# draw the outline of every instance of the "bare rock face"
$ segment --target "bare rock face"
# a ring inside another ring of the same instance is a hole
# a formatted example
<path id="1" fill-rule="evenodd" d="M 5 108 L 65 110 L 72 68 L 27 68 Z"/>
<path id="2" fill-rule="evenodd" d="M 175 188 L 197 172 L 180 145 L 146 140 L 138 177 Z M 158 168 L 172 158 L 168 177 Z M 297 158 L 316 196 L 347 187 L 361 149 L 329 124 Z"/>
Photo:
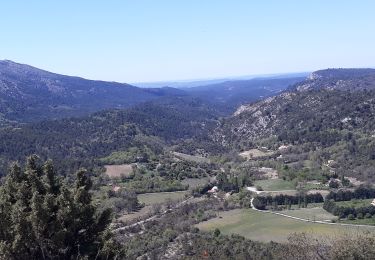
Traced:
<path id="1" fill-rule="evenodd" d="M 280 134 L 290 132 L 290 130 L 299 131 L 305 129 L 314 129 L 318 127 L 330 127 L 334 128 L 338 127 L 351 129 L 365 125 L 370 128 L 368 121 L 368 116 L 375 112 L 375 107 L 374 94 L 367 95 L 365 90 L 375 90 L 375 69 L 329 69 L 312 73 L 305 81 L 298 83 L 286 91 L 277 96 L 271 97 L 255 103 L 240 106 L 231 117 L 227 119 L 216 129 L 214 137 L 218 142 L 229 146 L 241 142 L 253 141 L 262 138 L 280 135 Z"/>
<path id="2" fill-rule="evenodd" d="M 294 86 L 294 89 L 298 91 L 305 91 L 321 89 L 336 90 L 350 90 L 352 91 L 368 89 L 375 89 L 375 69 L 329 69 L 325 70 L 321 70 L 311 73 L 308 78 L 304 81 Z"/>

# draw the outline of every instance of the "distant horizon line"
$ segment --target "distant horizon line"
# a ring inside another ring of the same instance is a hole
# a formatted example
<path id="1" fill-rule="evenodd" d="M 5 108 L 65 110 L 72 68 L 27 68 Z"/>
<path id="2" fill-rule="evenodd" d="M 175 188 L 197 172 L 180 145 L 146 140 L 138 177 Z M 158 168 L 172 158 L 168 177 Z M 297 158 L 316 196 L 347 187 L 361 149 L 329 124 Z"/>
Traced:
<path id="1" fill-rule="evenodd" d="M 75 75 L 71 75 L 63 73 L 51 71 L 48 69 L 36 67 L 27 63 L 20 62 L 12 60 L 7 58 L 0 59 L 0 61 L 4 61 L 11 62 L 21 65 L 29 66 L 34 68 L 48 72 L 65 76 L 76 77 L 82 78 L 87 80 L 100 81 L 113 82 L 123 84 L 127 84 L 136 86 L 138 84 L 161 84 L 170 83 L 174 84 L 185 83 L 192 83 L 204 81 L 219 81 L 242 80 L 249 80 L 259 78 L 275 77 L 287 75 L 300 74 L 307 74 L 312 73 L 316 71 L 328 69 L 375 69 L 375 66 L 345 67 L 331 67 L 299 71 L 284 72 L 270 73 L 252 74 L 242 75 L 222 76 L 202 78 L 178 79 L 172 79 L 149 81 L 122 81 L 99 79 L 93 79 L 85 76 Z"/>
<path id="2" fill-rule="evenodd" d="M 185 83 L 192 82 L 220 80 L 229 80 L 236 79 L 240 80 L 242 77 L 244 80 L 248 79 L 252 79 L 266 77 L 270 77 L 281 76 L 285 75 L 298 74 L 311 73 L 315 71 L 316 70 L 308 70 L 310 71 L 284 72 L 276 73 L 254 74 L 241 75 L 223 76 L 214 77 L 202 78 L 180 79 L 165 80 L 147 81 L 143 81 L 129 82 L 129 84 L 144 84 L 153 83 L 157 84 L 168 83 Z"/>

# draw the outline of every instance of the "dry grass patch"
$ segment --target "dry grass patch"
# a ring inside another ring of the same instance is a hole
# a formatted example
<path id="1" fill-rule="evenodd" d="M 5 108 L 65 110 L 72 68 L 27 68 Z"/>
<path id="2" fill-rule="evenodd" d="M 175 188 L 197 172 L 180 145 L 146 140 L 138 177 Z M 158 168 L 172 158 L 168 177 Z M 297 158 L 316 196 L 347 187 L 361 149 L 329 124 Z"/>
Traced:
<path id="1" fill-rule="evenodd" d="M 273 155 L 271 154 L 275 153 L 272 151 L 264 152 L 258 149 L 253 149 L 239 153 L 240 156 L 245 158 L 248 159 L 253 159 L 261 157 Z"/>
<path id="2" fill-rule="evenodd" d="M 131 175 L 133 171 L 132 164 L 125 164 L 121 165 L 105 165 L 106 172 L 105 173 L 111 178 L 121 177 L 122 175 L 126 176 L 130 176 Z"/>
<path id="3" fill-rule="evenodd" d="M 148 205 L 152 205 L 167 202 L 165 201 L 170 200 L 175 201 L 182 200 L 187 192 L 185 191 L 178 191 L 174 192 L 163 192 L 151 193 L 139 194 L 138 197 L 139 201 L 147 206 Z"/>

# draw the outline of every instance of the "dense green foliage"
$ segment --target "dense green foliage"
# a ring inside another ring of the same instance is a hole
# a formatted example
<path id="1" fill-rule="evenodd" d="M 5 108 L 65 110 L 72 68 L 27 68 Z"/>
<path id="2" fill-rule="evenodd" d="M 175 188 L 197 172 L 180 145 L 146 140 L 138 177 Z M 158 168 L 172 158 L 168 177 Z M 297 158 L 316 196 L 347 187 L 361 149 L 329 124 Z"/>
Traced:
<path id="1" fill-rule="evenodd" d="M 133 191 L 137 193 L 161 192 L 165 192 L 180 191 L 186 190 L 188 187 L 187 185 L 184 185 L 180 182 L 176 180 L 167 180 L 160 178 L 143 177 L 138 179 L 130 181 L 125 183 L 123 187 L 126 189 Z"/>
<path id="2" fill-rule="evenodd" d="M 75 183 L 71 189 L 56 176 L 52 163 L 48 161 L 43 165 L 39 165 L 36 157 L 32 156 L 28 158 L 25 170 L 21 169 L 17 164 L 13 165 L 10 172 L 0 190 L 0 255 L 2 259 L 78 259 L 98 257 L 102 258 L 113 257 L 115 253 L 108 242 L 111 236 L 105 231 L 111 221 L 111 211 L 108 209 L 101 212 L 96 212 L 96 206 L 92 204 L 92 200 L 90 191 L 92 183 L 87 173 L 83 170 L 78 171 Z"/>
<path id="3" fill-rule="evenodd" d="M 204 162 L 200 162 L 189 160 L 182 160 L 180 159 L 176 160 L 176 157 L 166 156 L 160 160 L 160 164 L 157 165 L 156 170 L 159 175 L 168 179 L 172 179 L 181 180 L 188 178 L 200 178 L 212 176 L 215 176 L 220 170 L 218 165 L 214 163 Z"/>
<path id="4" fill-rule="evenodd" d="M 375 188 L 363 186 L 360 186 L 353 191 L 351 190 L 347 190 L 343 189 L 336 191 L 330 191 L 330 192 L 326 197 L 327 200 L 340 201 L 349 201 L 353 199 L 366 199 L 375 198 Z"/>
<path id="5" fill-rule="evenodd" d="M 225 191 L 231 191 L 238 192 L 241 188 L 252 185 L 252 180 L 249 175 L 245 172 L 243 172 L 237 175 L 233 174 L 228 174 L 225 172 L 224 172 L 217 174 L 216 181 L 219 189 Z"/>
<path id="6" fill-rule="evenodd" d="M 156 155 L 151 149 L 146 146 L 142 146 L 144 147 L 131 147 L 125 151 L 117 151 L 113 152 L 108 156 L 105 157 L 99 160 L 104 164 L 127 164 L 141 162 L 147 162 L 150 160 L 156 160 Z"/>
<path id="7" fill-rule="evenodd" d="M 139 202 L 136 193 L 131 191 L 121 190 L 118 191 L 108 190 L 105 195 L 99 198 L 97 198 L 100 202 L 100 207 L 103 209 L 111 209 L 113 212 L 118 214 L 126 212 L 133 212 L 139 210 L 142 206 Z M 100 192 L 96 192 L 99 193 L 100 196 Z"/>
<path id="8" fill-rule="evenodd" d="M 323 206 L 323 208 L 327 211 L 340 218 L 344 218 L 348 217 L 348 219 L 354 219 L 355 217 L 362 218 L 365 216 L 369 217 L 369 218 L 375 215 L 375 206 L 371 205 L 356 208 L 352 207 L 344 206 L 337 205 L 333 200 L 326 200 Z"/>

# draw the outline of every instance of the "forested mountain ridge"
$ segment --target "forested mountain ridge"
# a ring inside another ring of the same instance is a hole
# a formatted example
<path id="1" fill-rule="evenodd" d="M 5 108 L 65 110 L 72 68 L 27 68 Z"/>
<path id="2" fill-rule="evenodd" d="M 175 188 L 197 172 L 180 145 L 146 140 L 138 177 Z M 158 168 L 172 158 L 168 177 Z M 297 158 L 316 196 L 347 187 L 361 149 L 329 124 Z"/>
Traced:
<path id="1" fill-rule="evenodd" d="M 83 79 L 83 78 L 61 75 L 38 69 L 28 65 L 20 64 L 6 60 L 0 61 L 0 126 L 12 122 L 33 122 L 42 120 L 78 116 L 82 116 L 105 109 L 116 108 L 125 108 L 164 96 L 184 95 L 182 90 L 168 88 L 162 89 L 142 89 L 127 84 Z"/>
<path id="2" fill-rule="evenodd" d="M 224 114 L 219 102 L 210 103 L 206 100 L 189 96 L 175 89 L 160 89 L 144 90 L 159 97 L 127 109 L 109 110 L 81 118 L 71 118 L 59 120 L 50 120 L 28 124 L 18 127 L 9 127 L 0 130 L 0 160 L 3 170 L 11 160 L 19 160 L 30 154 L 37 153 L 44 159 L 53 158 L 60 167 L 61 163 L 75 167 L 88 161 L 108 156 L 112 152 L 125 150 L 131 147 L 141 147 L 145 145 L 159 151 L 168 146 L 173 146 L 176 151 L 192 154 L 199 152 L 217 154 L 233 149 L 237 151 L 258 146 L 265 143 L 275 148 L 283 144 L 308 145 L 310 149 L 332 149 L 326 153 L 325 160 L 334 158 L 346 162 L 353 160 L 370 170 L 375 163 L 375 115 L 375 91 L 370 88 L 358 88 L 359 91 L 351 91 L 363 83 L 370 87 L 373 70 L 325 70 L 316 72 L 308 79 L 290 88 L 278 95 L 247 105 L 240 106 L 232 117 L 221 118 Z M 332 82 L 332 78 L 337 82 L 346 82 L 344 90 L 333 89 L 325 82 Z M 297 89 L 302 86 L 309 82 L 310 89 Z M 347 91 L 347 86 L 351 81 L 354 85 Z"/>
<path id="3" fill-rule="evenodd" d="M 22 123 L 37 122 L 43 120 L 85 116 L 106 109 L 124 109 L 145 102 L 165 97 L 180 97 L 189 96 L 199 98 L 210 104 L 223 114 L 229 115 L 238 105 L 250 102 L 268 96 L 274 95 L 301 80 L 305 77 L 263 78 L 248 80 L 235 80 L 222 83 L 183 90 L 169 87 L 157 88 L 139 88 L 128 84 L 85 79 L 78 77 L 67 76 L 49 72 L 28 65 L 16 63 L 8 60 L 2 60 L 0 64 L 0 127 Z"/>

